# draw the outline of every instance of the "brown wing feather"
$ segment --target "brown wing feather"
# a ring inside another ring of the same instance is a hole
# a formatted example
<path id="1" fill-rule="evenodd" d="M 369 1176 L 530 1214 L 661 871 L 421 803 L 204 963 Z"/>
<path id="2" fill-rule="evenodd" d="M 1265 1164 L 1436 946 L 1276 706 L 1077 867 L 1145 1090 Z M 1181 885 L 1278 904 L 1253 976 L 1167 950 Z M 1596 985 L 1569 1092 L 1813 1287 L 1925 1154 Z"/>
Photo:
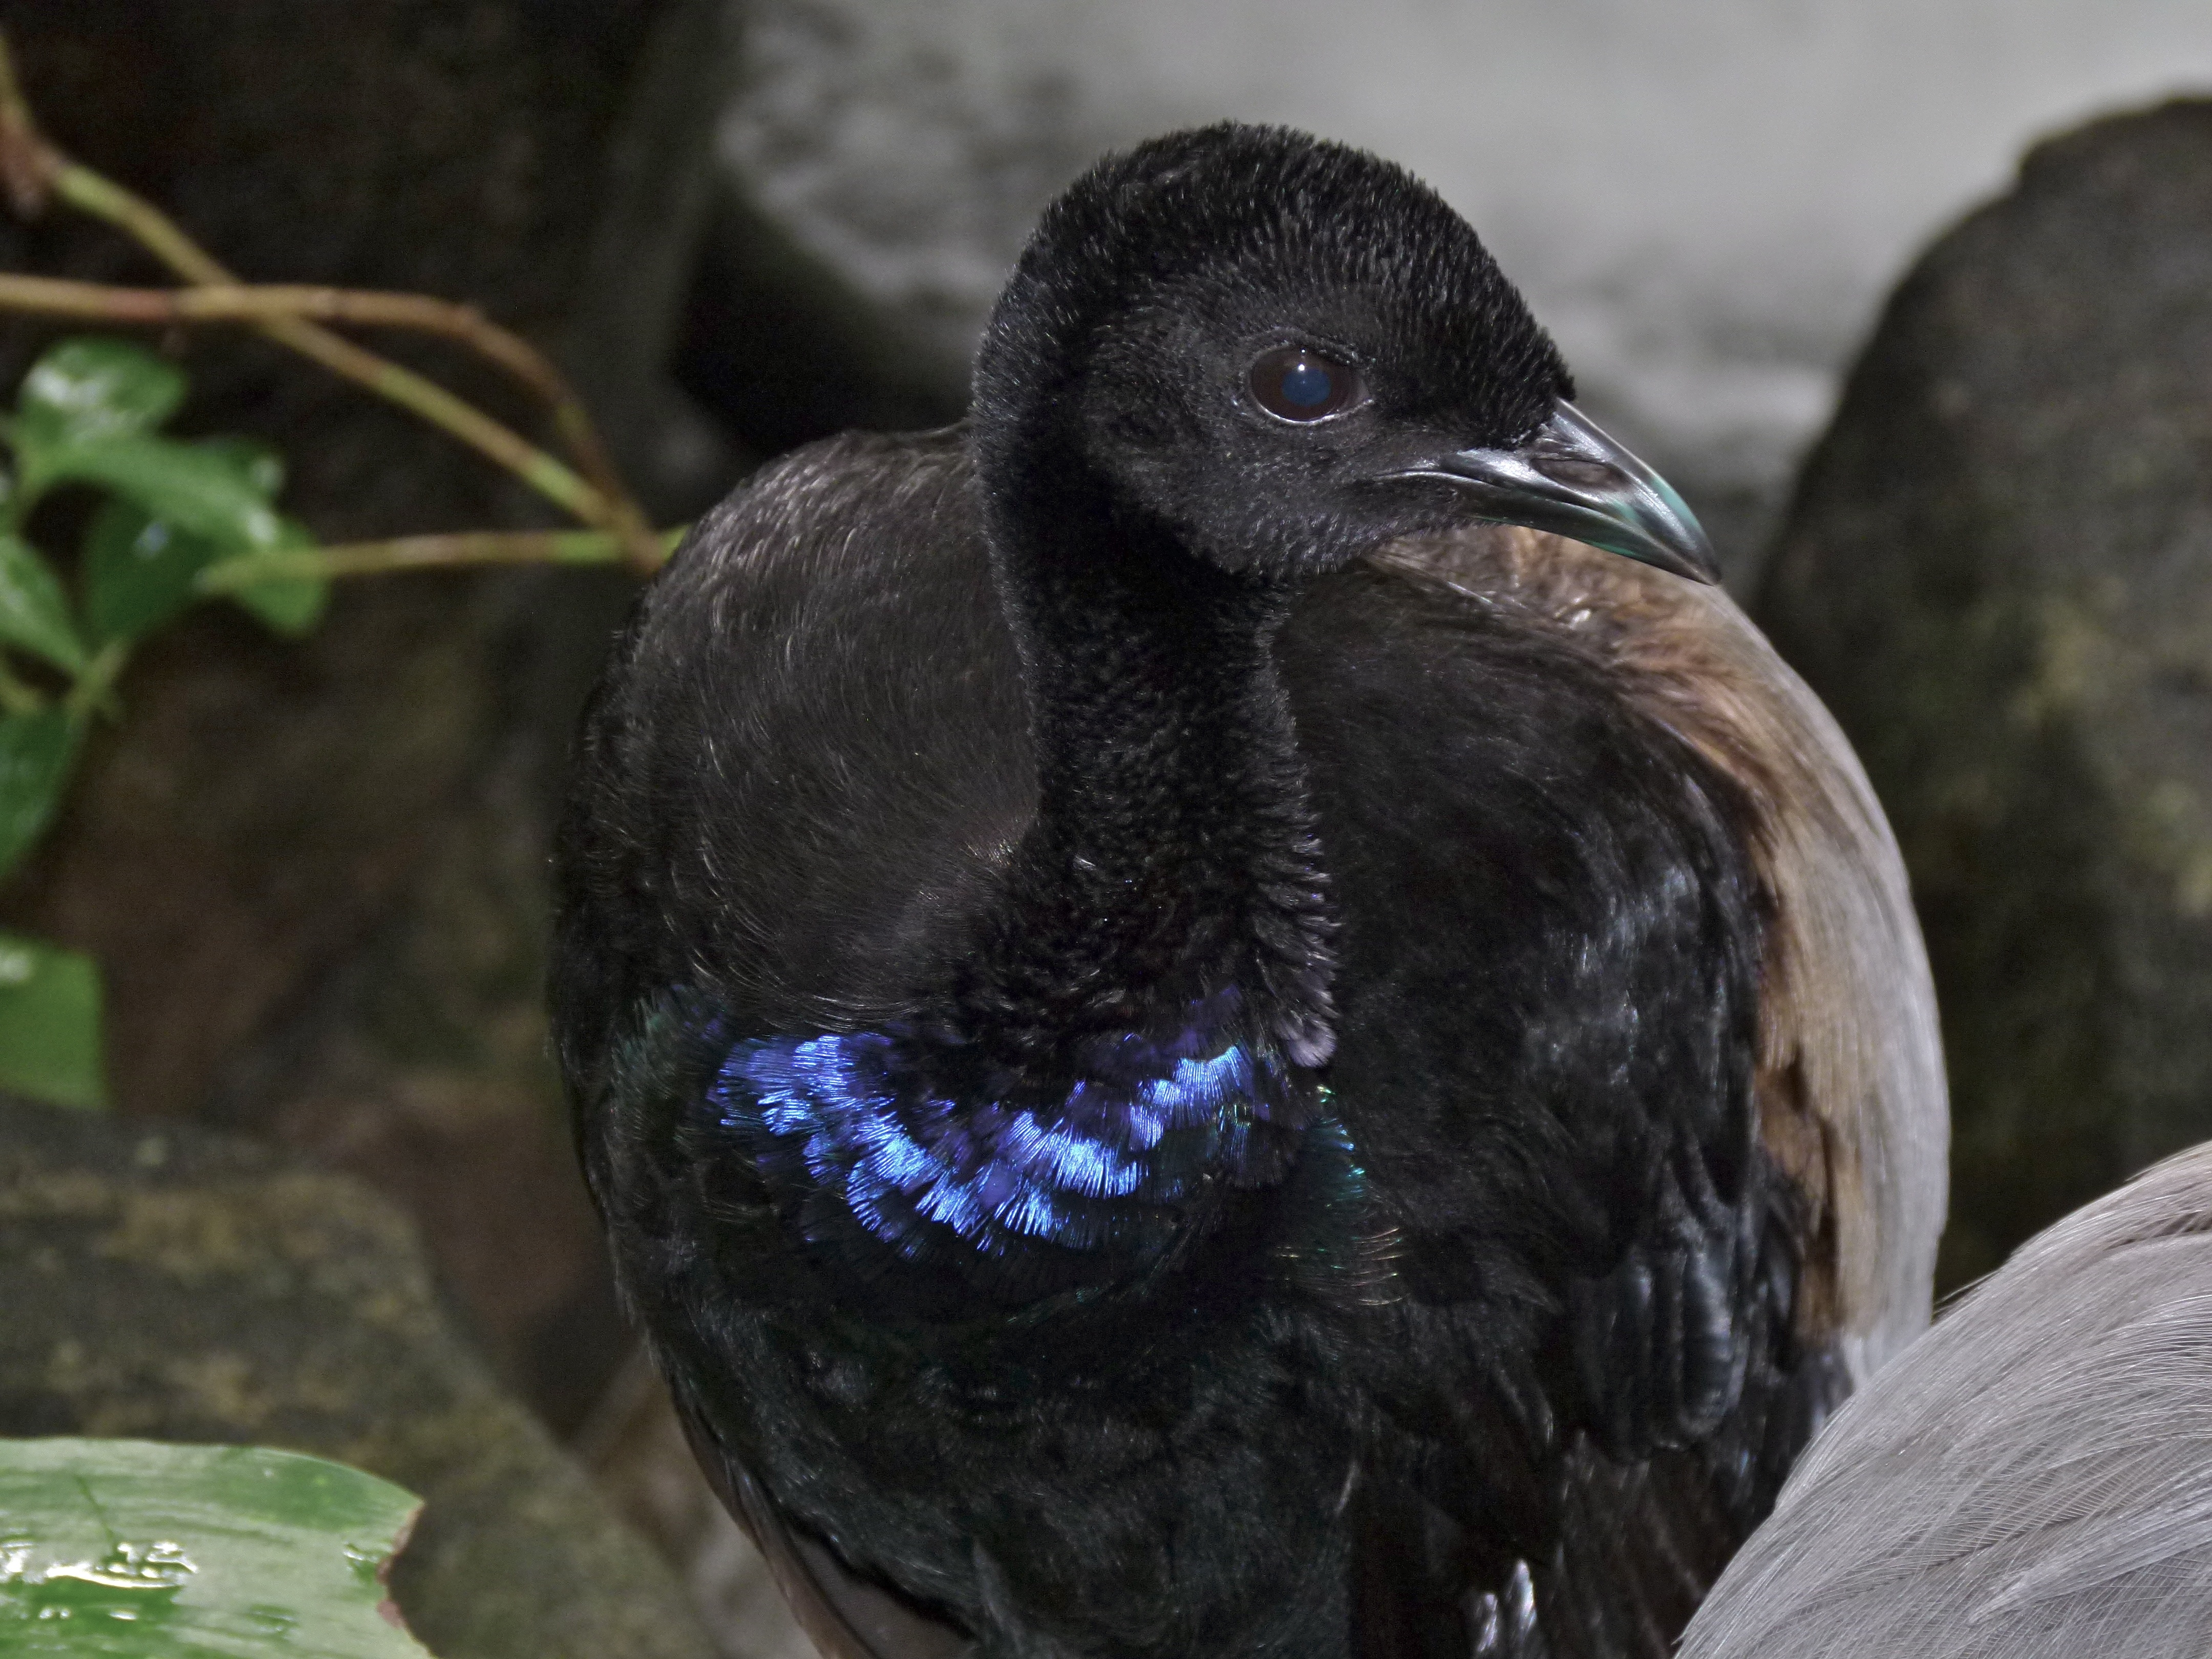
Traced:
<path id="1" fill-rule="evenodd" d="M 1857 1382 L 1927 1324 L 1934 1255 L 1946 1204 L 1948 1117 L 1933 990 L 1899 851 L 1856 757 L 1824 708 L 1726 594 L 1558 538 L 1503 526 L 1453 538 L 1397 545 L 1377 562 L 1571 635 L 1607 662 L 1635 702 L 1736 781 L 1753 809 L 1753 855 L 1771 900 L 1773 921 L 1763 988 L 1759 1089 L 1762 1139 L 1804 1199 L 1808 1249 L 1799 1304 L 1803 1335 L 1836 1342 Z"/>

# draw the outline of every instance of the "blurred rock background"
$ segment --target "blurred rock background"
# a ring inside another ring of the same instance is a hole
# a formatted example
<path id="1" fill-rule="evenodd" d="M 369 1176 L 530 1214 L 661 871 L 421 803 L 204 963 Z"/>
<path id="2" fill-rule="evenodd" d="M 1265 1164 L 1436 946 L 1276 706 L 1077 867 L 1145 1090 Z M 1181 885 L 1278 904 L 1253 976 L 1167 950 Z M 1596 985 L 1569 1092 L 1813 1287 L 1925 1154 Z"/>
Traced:
<path id="1" fill-rule="evenodd" d="M 2097 123 L 2032 150 L 2014 190 L 1942 238 L 1893 295 L 1802 479 L 1760 593 L 1758 615 L 1853 735 L 1905 847 L 1942 1003 L 1954 1103 L 1954 1207 L 1940 1270 L 1953 1285 L 1994 1269 L 2018 1240 L 2159 1157 L 2212 1135 L 2212 102 L 2196 100 Z"/>
<path id="2" fill-rule="evenodd" d="M 2212 18 L 2197 0 L 360 0 L 338 14 L 274 0 L 8 0 L 0 8 L 36 106 L 64 146 L 168 208 L 222 259 L 256 279 L 420 289 L 473 302 L 562 356 L 662 522 L 690 517 L 763 456 L 844 427 L 931 425 L 957 415 L 972 337 L 1036 210 L 1102 147 L 1219 115 L 1290 121 L 1383 150 L 1429 178 L 1474 219 L 1568 350 L 1589 407 L 1670 472 L 1717 530 L 1733 584 L 1845 722 L 1898 824 L 1936 960 L 1959 1119 L 1949 1283 L 1988 1269 L 2021 1237 L 2166 1151 L 2212 1133 L 2212 106 L 2184 104 L 2102 123 L 2018 158 L 2041 135 L 2212 83 Z M 481 1653 L 801 1655 L 753 1554 L 707 1495 L 616 1310 L 568 1150 L 540 1016 L 546 832 L 571 718 L 627 586 L 574 571 L 385 579 L 351 586 L 312 641 L 285 646 L 211 610 L 147 653 L 58 832 L 0 897 L 0 919 L 99 953 L 110 976 L 117 1123 L 0 1117 L 0 1261 L 52 1291 L 0 1342 L 0 1434 L 88 1429 L 285 1443 L 353 1456 L 426 1491 L 460 1553 L 425 1549 L 401 1593 L 446 1659 Z M 247 337 L 208 332 L 172 341 L 195 378 L 188 427 L 268 435 L 292 460 L 286 507 L 329 539 L 544 522 L 528 497 L 468 453 Z M 555 1563 L 590 1615 L 469 1620 L 473 1516 L 498 1547 Z M 159 276 L 106 231 L 59 217 L 0 227 L 0 267 L 130 282 Z M 390 349 L 519 421 L 531 413 L 450 355 L 398 341 Z M 136 1317 L 115 1262 L 145 1260 L 159 1319 Z M 52 331 L 0 326 L 7 383 Z M 660 1551 L 626 1553 L 617 1512 Z"/>

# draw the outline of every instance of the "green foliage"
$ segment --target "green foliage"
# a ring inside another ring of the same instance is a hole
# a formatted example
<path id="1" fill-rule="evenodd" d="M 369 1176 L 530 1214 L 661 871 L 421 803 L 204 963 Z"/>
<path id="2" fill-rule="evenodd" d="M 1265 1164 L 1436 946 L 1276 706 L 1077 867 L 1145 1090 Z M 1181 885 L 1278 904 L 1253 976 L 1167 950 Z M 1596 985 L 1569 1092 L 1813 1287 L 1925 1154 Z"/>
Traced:
<path id="1" fill-rule="evenodd" d="M 99 642 L 138 638 L 172 619 L 196 599 L 193 585 L 198 571 L 219 556 L 210 543 L 148 514 L 132 501 L 111 497 L 96 510 L 82 545 L 81 567 L 87 630 Z"/>
<path id="2" fill-rule="evenodd" d="M 94 713 L 113 708 L 112 686 L 135 647 L 201 599 L 199 573 L 216 562 L 288 556 L 314 548 L 312 534 L 274 506 L 284 478 L 281 459 L 264 446 L 239 438 L 182 441 L 161 431 L 185 398 L 186 379 L 177 367 L 127 341 L 88 337 L 64 340 L 40 356 L 21 385 L 14 416 L 0 424 L 15 466 L 12 483 L 0 476 L 0 877 L 18 863 L 54 817 Z M 96 968 L 86 958 L 28 940 L 0 937 L 0 1088 L 79 1107 L 100 1103 L 100 997 Z M 33 508 L 52 490 L 73 485 L 100 495 L 76 558 L 76 599 L 26 532 Z M 313 628 L 327 604 L 327 583 L 288 568 L 224 594 L 275 632 L 294 635 Z"/>
<path id="3" fill-rule="evenodd" d="M 88 653 L 70 617 L 64 591 L 42 558 L 15 534 L 0 535 L 0 644 L 25 651 L 71 676 L 82 672 Z"/>
<path id="4" fill-rule="evenodd" d="M 17 399 L 21 442 L 46 446 L 96 440 L 102 435 L 129 436 L 158 428 L 182 404 L 187 387 L 182 371 L 131 343 L 104 337 L 64 339 L 44 354 L 27 374 Z"/>
<path id="5" fill-rule="evenodd" d="M 106 1105 L 102 1052 L 102 986 L 97 965 L 89 957 L 20 936 L 0 933 L 0 1089 L 70 1107 L 96 1109 Z"/>
<path id="6" fill-rule="evenodd" d="M 101 642 L 136 640 L 170 620 L 201 597 L 195 580 L 207 565 L 241 555 L 289 553 L 314 546 L 313 538 L 301 526 L 275 513 L 270 505 L 284 477 L 281 459 L 264 447 L 244 439 L 221 438 L 188 447 L 167 443 L 187 460 L 165 459 L 166 479 L 188 478 L 191 501 L 157 507 L 149 491 L 118 492 L 102 504 L 88 531 L 82 554 L 86 620 L 92 636 Z M 275 630 L 289 635 L 305 632 L 319 620 L 327 598 L 326 582 L 279 577 L 241 589 L 231 597 Z M 212 519 L 232 532 L 210 534 L 204 527 Z"/>
<path id="7" fill-rule="evenodd" d="M 297 1454 L 262 1449 L 77 1439 L 0 1440 L 0 1652 L 40 1659 L 427 1659 L 427 1652 L 384 1613 L 380 1569 L 395 1551 L 420 1506 L 404 1490 L 349 1468 Z"/>
<path id="8" fill-rule="evenodd" d="M 0 717 L 0 875 L 11 869 L 36 839 L 52 817 L 73 763 L 81 728 L 63 708 L 46 707 Z"/>

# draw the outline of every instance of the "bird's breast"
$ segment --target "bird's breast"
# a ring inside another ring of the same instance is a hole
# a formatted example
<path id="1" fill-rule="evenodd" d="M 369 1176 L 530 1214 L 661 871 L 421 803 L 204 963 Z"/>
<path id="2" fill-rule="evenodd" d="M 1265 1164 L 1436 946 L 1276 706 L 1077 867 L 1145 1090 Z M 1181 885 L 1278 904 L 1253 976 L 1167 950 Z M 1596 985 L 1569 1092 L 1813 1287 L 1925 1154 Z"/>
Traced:
<path id="1" fill-rule="evenodd" d="M 1255 1226 L 1280 1246 L 1279 1229 L 1264 1220 L 1289 1204 L 1310 1208 L 1313 1166 L 1328 1164 L 1347 1202 L 1357 1169 L 1316 1081 L 1264 1047 L 1194 1028 L 1163 1044 L 1126 1035 L 1090 1042 L 1072 1082 L 1044 1097 L 899 1030 L 744 1038 L 730 1042 L 702 1097 L 702 1125 L 713 1152 L 776 1206 L 790 1244 L 836 1279 L 898 1281 L 910 1268 L 1003 1304 L 1126 1285 L 1212 1243 L 1252 1244 Z"/>

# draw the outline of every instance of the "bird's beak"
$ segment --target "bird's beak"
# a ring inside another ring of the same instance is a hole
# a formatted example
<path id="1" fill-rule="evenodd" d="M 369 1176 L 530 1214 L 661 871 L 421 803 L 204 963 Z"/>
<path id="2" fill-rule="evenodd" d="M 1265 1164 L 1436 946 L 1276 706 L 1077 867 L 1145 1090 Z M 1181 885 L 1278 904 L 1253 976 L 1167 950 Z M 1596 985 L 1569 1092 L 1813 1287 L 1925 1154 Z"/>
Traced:
<path id="1" fill-rule="evenodd" d="M 1553 532 L 1705 583 L 1717 582 L 1719 573 L 1711 544 L 1689 507 L 1666 482 L 1563 398 L 1551 417 L 1528 441 L 1511 448 L 1475 448 L 1457 452 L 1398 476 L 1435 479 L 1461 487 L 1474 496 L 1480 518 Z"/>

